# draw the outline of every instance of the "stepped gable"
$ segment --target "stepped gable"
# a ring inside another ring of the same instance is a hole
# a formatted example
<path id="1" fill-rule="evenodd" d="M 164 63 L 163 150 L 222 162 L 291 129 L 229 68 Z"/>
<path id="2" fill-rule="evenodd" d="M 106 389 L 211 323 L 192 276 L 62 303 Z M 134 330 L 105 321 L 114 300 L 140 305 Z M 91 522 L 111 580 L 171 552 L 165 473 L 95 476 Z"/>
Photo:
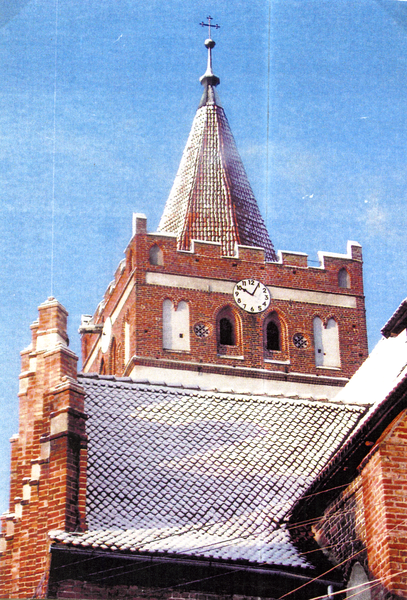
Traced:
<path id="1" fill-rule="evenodd" d="M 278 396 L 272 397 L 208 391 L 132 381 L 128 378 L 116 379 L 112 376 L 80 375 L 79 380 L 86 392 L 88 447 L 87 520 L 89 528 L 86 533 L 52 532 L 50 538 L 68 545 L 141 553 L 164 552 L 169 554 L 243 561 L 308 569 L 309 564 L 292 543 L 285 521 L 292 506 L 354 429 L 366 411 L 365 407 L 305 398 Z"/>
<path id="2" fill-rule="evenodd" d="M 220 243 L 224 256 L 235 256 L 236 244 L 264 248 L 266 260 L 271 261 L 277 260 L 276 254 L 249 182 L 224 111 L 218 100 L 215 88 L 221 80 L 212 73 L 211 51 L 215 44 L 212 40 L 206 40 L 205 44 L 208 49 L 208 69 L 200 81 L 205 88 L 200 105 L 194 119 L 191 130 L 174 183 L 165 207 L 158 230 L 177 235 L 179 250 L 190 250 L 192 240 L 200 240 Z"/>

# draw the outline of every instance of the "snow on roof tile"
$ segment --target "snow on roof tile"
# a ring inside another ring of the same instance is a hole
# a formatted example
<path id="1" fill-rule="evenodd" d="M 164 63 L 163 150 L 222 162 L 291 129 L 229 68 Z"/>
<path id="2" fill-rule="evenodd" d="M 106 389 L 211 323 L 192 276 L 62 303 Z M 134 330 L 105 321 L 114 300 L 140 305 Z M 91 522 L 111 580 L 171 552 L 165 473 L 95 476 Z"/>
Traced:
<path id="1" fill-rule="evenodd" d="M 295 502 L 355 427 L 365 411 L 364 407 L 289 398 L 273 398 L 181 390 L 165 389 L 150 385 L 79 376 L 86 393 L 88 448 L 87 518 L 89 531 L 85 533 L 52 532 L 52 538 L 61 542 L 145 552 L 158 552 L 249 561 L 296 567 L 309 566 L 293 545 L 283 520 Z"/>
<path id="2" fill-rule="evenodd" d="M 382 335 L 387 338 L 391 336 L 397 335 L 405 329 L 407 325 L 407 297 L 401 303 L 397 309 L 381 330 Z"/>
<path id="3" fill-rule="evenodd" d="M 403 331 L 395 337 L 382 338 L 376 345 L 371 353 L 346 385 L 336 396 L 335 400 L 345 403 L 371 405 L 373 412 L 379 405 L 407 376 L 407 334 Z"/>

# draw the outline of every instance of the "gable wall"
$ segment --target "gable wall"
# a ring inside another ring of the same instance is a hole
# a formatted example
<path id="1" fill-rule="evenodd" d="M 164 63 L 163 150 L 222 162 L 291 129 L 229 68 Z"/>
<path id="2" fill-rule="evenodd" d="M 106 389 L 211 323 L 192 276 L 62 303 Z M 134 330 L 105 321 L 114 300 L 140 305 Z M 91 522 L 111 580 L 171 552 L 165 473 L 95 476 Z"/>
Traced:
<path id="1" fill-rule="evenodd" d="M 19 433 L 12 437 L 10 503 L 9 511 L 2 517 L 2 529 L 0 535 L 0 597 L 32 597 L 47 587 L 49 552 L 48 532 L 52 529 L 61 528 L 69 531 L 85 529 L 86 459 L 86 443 L 83 389 L 76 382 L 77 357 L 68 349 L 66 329 L 67 312 L 57 301 L 51 298 L 39 307 L 39 319 L 32 327 L 33 334 L 32 345 L 22 353 L 22 371 L 20 377 L 20 394 Z"/>
<path id="2" fill-rule="evenodd" d="M 360 474 L 324 511 L 323 516 L 312 528 L 314 537 L 325 555 L 334 565 L 339 565 L 345 580 L 349 578 L 353 564 L 360 562 L 371 581 L 371 595 L 373 600 L 394 600 L 407 597 L 407 574 L 406 570 L 407 548 L 407 413 L 405 409 L 385 431 L 359 468 Z"/>

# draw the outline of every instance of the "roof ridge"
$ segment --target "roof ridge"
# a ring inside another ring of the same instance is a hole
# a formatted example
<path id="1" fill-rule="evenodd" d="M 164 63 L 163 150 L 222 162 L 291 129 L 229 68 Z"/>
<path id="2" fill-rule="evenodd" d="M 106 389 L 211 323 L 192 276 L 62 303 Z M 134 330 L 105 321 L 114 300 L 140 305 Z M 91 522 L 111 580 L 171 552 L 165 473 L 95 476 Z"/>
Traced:
<path id="1" fill-rule="evenodd" d="M 146 386 L 177 391 L 184 395 L 188 395 L 192 392 L 203 397 L 212 396 L 216 395 L 219 399 L 226 398 L 230 398 L 232 394 L 236 400 L 238 399 L 245 402 L 251 401 L 260 402 L 275 402 L 279 400 L 306 403 L 319 406 L 324 405 L 334 406 L 352 411 L 362 412 L 366 409 L 365 405 L 347 403 L 326 397 L 319 396 L 319 397 L 306 394 L 287 395 L 277 390 L 274 394 L 263 392 L 238 391 L 231 389 L 227 390 L 223 389 L 203 387 L 194 384 L 188 385 L 160 380 L 150 380 L 145 378 L 135 379 L 128 377 L 122 377 L 111 375 L 104 375 L 96 373 L 84 373 L 82 372 L 78 374 L 78 378 L 93 381 L 97 381 L 115 384 L 127 384 L 133 387 L 141 386 Z"/>

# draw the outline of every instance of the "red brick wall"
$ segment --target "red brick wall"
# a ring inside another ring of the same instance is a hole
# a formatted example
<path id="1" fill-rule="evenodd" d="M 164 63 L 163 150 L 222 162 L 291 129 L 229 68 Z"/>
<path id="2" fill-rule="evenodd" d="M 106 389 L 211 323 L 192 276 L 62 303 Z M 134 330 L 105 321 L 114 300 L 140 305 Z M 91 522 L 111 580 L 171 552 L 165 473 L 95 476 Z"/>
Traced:
<path id="1" fill-rule="evenodd" d="M 129 600 L 231 600 L 231 594 L 217 594 L 197 592 L 179 592 L 168 590 L 163 591 L 146 588 L 139 586 L 119 586 L 106 587 L 96 584 L 74 580 L 69 580 L 61 583 L 56 589 L 56 598 L 61 599 L 96 599 L 105 600 L 113 598 L 117 598 Z M 243 596 L 233 595 L 233 599 L 238 600 L 259 600 L 259 596 Z M 260 600 L 273 600 L 273 598 L 266 598 L 264 597 Z"/>
<path id="2" fill-rule="evenodd" d="M 373 600 L 394 600 L 407 597 L 407 411 L 403 411 L 384 432 L 360 467 L 361 474 L 325 509 L 322 517 L 312 527 L 315 539 L 332 563 L 340 566 L 344 579 L 348 579 L 354 562 L 360 562 L 372 582 L 371 593 Z"/>
<path id="3" fill-rule="evenodd" d="M 113 326 L 113 333 L 117 344 L 124 348 L 124 319 L 127 312 L 131 326 L 132 354 L 146 359 L 160 361 L 159 366 L 165 367 L 162 361 L 169 360 L 185 364 L 199 362 L 221 367 L 218 371 L 224 373 L 225 366 L 235 369 L 240 366 L 271 372 L 312 374 L 318 377 L 351 377 L 367 356 L 367 343 L 363 288 L 361 248 L 356 245 L 346 257 L 324 256 L 324 268 L 308 267 L 306 256 L 282 253 L 282 263 L 264 263 L 264 251 L 258 249 L 240 248 L 238 258 L 221 257 L 219 245 L 195 242 L 193 252 L 178 251 L 175 238 L 158 234 L 147 234 L 142 231 L 134 236 L 126 252 L 126 267 L 116 270 L 114 287 L 107 290 L 104 299 L 104 307 L 94 315 L 94 323 L 101 324 L 116 309 L 126 287 L 130 282 L 132 290 Z M 207 291 L 146 284 L 146 272 L 215 279 L 235 282 L 248 277 L 257 279 L 269 286 L 276 286 L 297 291 L 309 291 L 356 297 L 356 308 L 349 308 L 304 302 L 272 299 L 269 309 L 262 314 L 252 315 L 234 306 L 232 295 Z M 190 309 L 190 337 L 191 347 L 189 352 L 171 352 L 162 348 L 162 303 L 167 297 L 176 305 L 182 300 L 188 302 Z M 326 323 L 331 316 L 338 322 L 341 356 L 341 370 L 315 367 L 313 335 L 313 319 L 317 315 Z M 245 356 L 242 362 L 219 356 L 216 332 L 216 314 L 226 303 L 235 308 L 242 322 L 242 345 L 234 352 Z M 271 357 L 263 349 L 263 323 L 272 311 L 278 311 L 283 331 L 283 352 L 276 352 L 271 358 L 278 360 L 290 360 L 290 366 L 270 363 L 266 359 Z M 109 357 L 99 352 L 86 362 L 100 335 L 87 333 L 83 337 L 83 361 L 87 371 L 100 371 L 101 361 Z M 155 243 L 163 250 L 164 262 L 162 266 L 149 264 L 149 250 Z M 200 322 L 210 325 L 212 333 L 202 340 L 193 333 L 193 325 Z M 344 267 L 350 273 L 351 289 L 340 288 L 338 284 L 338 272 Z M 293 334 L 303 333 L 308 341 L 307 349 L 297 349 L 293 343 Z M 123 361 L 119 361 L 115 374 L 123 375 Z"/>
<path id="4" fill-rule="evenodd" d="M 33 325 L 32 348 L 22 353 L 22 368 L 20 390 L 19 434 L 12 438 L 10 509 L 4 521 L 1 542 L 3 551 L 0 558 L 0 597 L 32 597 L 39 585 L 45 591 L 47 580 L 48 546 L 48 531 L 54 528 L 70 530 L 85 529 L 86 458 L 86 443 L 84 405 L 84 392 L 76 381 L 77 357 L 67 348 L 67 312 L 56 300 L 50 299 L 39 307 L 39 321 Z"/>
<path id="5" fill-rule="evenodd" d="M 386 431 L 373 449 L 370 457 L 363 469 L 362 474 L 366 527 L 366 532 L 369 566 L 373 576 L 381 579 L 390 591 L 403 597 L 407 597 L 407 436 L 407 411 L 403 411 Z"/>

